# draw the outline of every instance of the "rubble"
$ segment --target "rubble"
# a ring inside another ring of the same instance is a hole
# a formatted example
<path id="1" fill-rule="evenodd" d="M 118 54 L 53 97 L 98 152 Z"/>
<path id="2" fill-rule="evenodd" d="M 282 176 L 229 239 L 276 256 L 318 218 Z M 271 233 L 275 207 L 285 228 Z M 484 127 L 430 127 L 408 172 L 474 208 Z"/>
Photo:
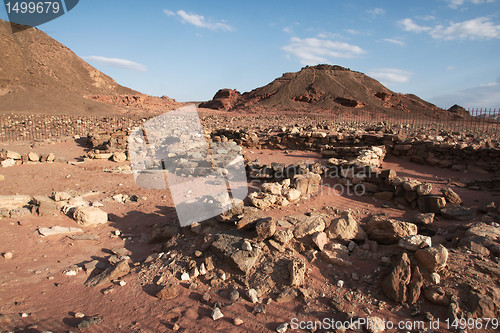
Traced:
<path id="1" fill-rule="evenodd" d="M 114 266 L 109 267 L 101 273 L 93 277 L 88 279 L 85 283 L 86 286 L 91 287 L 98 287 L 111 282 L 120 278 L 126 275 L 130 272 L 129 260 L 125 259 L 120 261 Z"/>
<path id="2" fill-rule="evenodd" d="M 215 241 L 212 243 L 211 248 L 222 260 L 232 265 L 232 267 L 244 273 L 248 273 L 258 260 L 260 254 L 260 250 L 258 247 L 254 247 L 251 251 L 246 251 L 242 250 L 242 244 L 244 239 L 240 233 L 234 232 L 226 232 L 218 235 Z"/>

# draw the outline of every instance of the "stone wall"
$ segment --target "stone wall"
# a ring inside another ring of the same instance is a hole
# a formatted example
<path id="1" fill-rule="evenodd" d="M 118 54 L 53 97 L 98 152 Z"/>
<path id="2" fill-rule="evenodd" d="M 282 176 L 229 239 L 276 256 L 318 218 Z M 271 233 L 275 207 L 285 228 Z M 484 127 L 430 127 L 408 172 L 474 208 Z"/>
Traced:
<path id="1" fill-rule="evenodd" d="M 357 131 L 353 133 L 324 130 L 306 130 L 295 127 L 283 129 L 279 131 L 263 130 L 258 131 L 221 129 L 212 131 L 211 136 L 212 141 L 217 142 L 235 141 L 239 145 L 249 148 L 288 149 L 307 150 L 321 152 L 325 155 L 329 153 L 338 152 L 340 156 L 350 157 L 355 152 L 349 151 L 356 148 L 341 149 L 340 147 L 361 147 L 384 146 L 387 154 L 401 157 L 416 163 L 474 173 L 500 172 L 500 149 L 496 147 L 486 139 L 480 140 L 472 138 L 449 135 L 450 136 L 433 136 L 422 134 L 412 137 L 407 137 L 403 135 L 378 132 L 370 133 Z M 88 135 L 90 146 L 99 153 L 110 153 L 127 150 L 127 138 L 129 133 L 125 128 L 120 131 L 92 133 Z"/>

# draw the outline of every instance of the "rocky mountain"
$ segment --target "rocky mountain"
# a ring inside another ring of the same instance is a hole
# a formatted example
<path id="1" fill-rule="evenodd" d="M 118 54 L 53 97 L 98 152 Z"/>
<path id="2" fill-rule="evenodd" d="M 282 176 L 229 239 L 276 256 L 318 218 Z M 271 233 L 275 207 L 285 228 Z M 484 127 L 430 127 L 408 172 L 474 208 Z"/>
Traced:
<path id="1" fill-rule="evenodd" d="M 165 105 L 176 104 L 174 100 L 168 98 L 150 97 L 118 84 L 111 78 L 88 64 L 69 49 L 43 32 L 35 28 L 15 24 L 0 20 L 0 112 L 53 113 L 75 114 L 98 113 L 104 113 L 124 111 L 128 100 L 155 100 L 153 104 L 164 103 Z M 106 101 L 114 101 L 118 103 L 106 103 Z M 105 103 L 101 102 L 104 98 Z"/>
<path id="2" fill-rule="evenodd" d="M 393 92 L 376 80 L 362 73 L 339 66 L 328 65 L 305 66 L 298 72 L 284 74 L 267 85 L 242 94 L 235 90 L 223 89 L 218 91 L 212 100 L 201 104 L 200 107 L 231 110 L 258 108 L 305 111 L 318 110 L 326 110 L 339 111 L 355 109 L 360 109 L 370 111 L 388 111 L 419 112 L 431 115 L 438 111 L 445 111 L 411 94 L 402 94 Z"/>

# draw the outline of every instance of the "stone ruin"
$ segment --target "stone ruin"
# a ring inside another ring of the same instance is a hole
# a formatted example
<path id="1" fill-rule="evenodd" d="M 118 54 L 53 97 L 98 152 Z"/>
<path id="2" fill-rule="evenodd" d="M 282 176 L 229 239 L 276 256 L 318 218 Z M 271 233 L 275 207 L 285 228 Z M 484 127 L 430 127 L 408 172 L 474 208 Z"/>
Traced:
<path id="1" fill-rule="evenodd" d="M 308 305 L 316 292 L 307 286 L 308 271 L 312 264 L 320 263 L 328 265 L 338 290 L 363 282 L 380 287 L 380 291 L 391 301 L 408 306 L 415 315 L 424 315 L 421 311 L 423 299 L 435 305 L 447 307 L 451 318 L 499 316 L 498 299 L 493 288 L 486 286 L 460 291 L 460 299 L 453 291 L 454 286 L 444 281 L 451 279 L 448 264 L 450 255 L 461 257 L 471 253 L 484 259 L 476 263 L 477 269 L 489 276 L 498 277 L 498 265 L 500 232 L 493 221 L 465 224 L 453 234 L 446 236 L 454 248 L 445 247 L 439 243 L 433 244 L 432 236 L 442 232 L 434 227 L 434 221 L 440 216 L 456 220 L 471 221 L 480 213 L 491 218 L 498 213 L 494 204 L 481 208 L 479 212 L 465 207 L 459 195 L 449 187 L 444 187 L 439 195 L 433 194 L 431 185 L 397 175 L 396 171 L 380 169 L 385 156 L 391 154 L 419 163 L 472 172 L 494 172 L 500 161 L 498 148 L 482 144 L 468 144 L 458 142 L 452 137 L 426 137 L 423 141 L 398 135 L 365 133 L 356 135 L 293 127 L 272 131 L 215 130 L 205 134 L 211 153 L 210 159 L 195 149 L 171 153 L 169 166 L 161 165 L 161 159 L 152 160 L 152 164 L 144 165 L 144 173 L 167 168 L 174 174 L 191 177 L 217 167 L 225 175 L 229 151 L 239 152 L 239 145 L 249 148 L 296 149 L 315 151 L 321 154 L 324 162 L 284 164 L 276 162 L 269 164 L 246 160 L 245 169 L 249 182 L 256 182 L 258 190 L 251 193 L 243 200 L 227 200 L 216 195 L 201 198 L 228 210 L 212 219 L 181 228 L 174 219 L 168 223 L 156 226 L 151 230 L 150 241 L 161 244 L 159 253 L 152 254 L 137 269 L 144 282 L 156 282 L 161 289 L 157 298 L 175 297 L 177 287 L 162 281 L 179 280 L 206 284 L 213 288 L 226 288 L 236 283 L 245 290 L 244 296 L 263 312 L 266 297 L 279 304 L 301 297 Z M 304 204 L 321 190 L 328 178 L 334 178 L 336 183 L 349 187 L 362 186 L 365 195 L 375 198 L 384 204 L 391 202 L 401 209 L 418 210 L 409 221 L 397 220 L 378 215 L 371 216 L 367 221 L 361 221 L 356 212 L 331 209 L 328 214 L 311 212 L 275 219 L 266 213 L 271 208 L 300 202 Z M 61 210 L 71 215 L 82 226 L 101 223 L 106 219 L 98 208 L 59 193 L 51 198 L 9 198 L 10 206 L 3 207 L 2 214 L 7 217 L 22 213 L 21 208 L 31 205 L 29 213 L 54 214 Z M 125 130 L 111 133 L 88 134 L 92 149 L 88 157 L 111 159 L 122 163 L 129 159 L 127 136 L 131 133 Z M 332 295 L 331 307 L 349 317 L 357 311 L 353 306 L 359 301 L 370 301 L 365 292 L 356 292 L 339 299 Z M 354 266 L 359 261 L 378 262 L 377 274 L 363 274 L 353 272 L 348 276 L 340 272 Z M 500 190 L 494 179 L 490 182 L 463 184 L 473 189 Z M 196 252 L 182 251 L 185 240 L 195 245 Z M 107 274 L 122 270 L 118 255 L 116 264 Z M 386 308 L 387 304 L 379 300 L 380 309 Z M 216 307 L 222 315 L 224 308 L 220 305 Z M 89 285 L 101 285 L 96 279 Z M 387 246 L 392 254 L 382 251 Z M 496 262 L 485 258 L 498 258 Z M 57 230 L 42 230 L 49 233 Z"/>

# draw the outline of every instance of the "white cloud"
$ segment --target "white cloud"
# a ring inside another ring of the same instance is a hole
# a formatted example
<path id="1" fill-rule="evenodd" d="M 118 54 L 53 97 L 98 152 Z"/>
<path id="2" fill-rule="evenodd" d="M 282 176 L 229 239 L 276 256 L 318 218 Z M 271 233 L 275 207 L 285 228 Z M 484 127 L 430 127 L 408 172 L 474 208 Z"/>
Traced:
<path id="1" fill-rule="evenodd" d="M 421 26 L 417 24 L 410 18 L 406 18 L 398 22 L 403 28 L 406 31 L 414 32 L 418 33 L 431 30 L 431 28 L 427 26 Z"/>
<path id="2" fill-rule="evenodd" d="M 449 71 L 453 71 L 457 68 L 455 66 L 451 65 L 450 65 L 446 67 L 446 70 Z"/>
<path id="3" fill-rule="evenodd" d="M 118 68 L 131 70 L 138 71 L 147 71 L 147 67 L 143 65 L 126 59 L 116 58 L 111 58 L 100 56 L 88 56 L 82 58 L 85 60 L 92 61 L 102 65 L 107 66 Z"/>
<path id="4" fill-rule="evenodd" d="M 467 2 L 469 2 L 473 4 L 478 5 L 486 3 L 492 3 L 496 0 L 445 0 L 450 8 L 456 9 L 463 5 Z"/>
<path id="5" fill-rule="evenodd" d="M 371 14 L 374 17 L 381 15 L 383 15 L 385 14 L 385 10 L 381 8 L 376 8 L 368 10 L 367 9 L 367 13 Z"/>
<path id="6" fill-rule="evenodd" d="M 481 39 L 493 39 L 500 38 L 500 25 L 496 25 L 489 17 L 479 17 L 477 18 L 457 23 L 451 22 L 446 26 L 441 24 L 439 24 L 433 27 L 419 25 L 410 18 L 406 18 L 400 21 L 399 22 L 405 31 L 420 33 L 421 32 L 428 32 L 431 37 L 435 39 L 448 40 L 453 40 L 458 39 L 463 40 L 468 39 L 472 40 Z"/>
<path id="7" fill-rule="evenodd" d="M 291 33 L 294 31 L 289 27 L 285 27 L 281 30 L 284 32 L 287 33 Z"/>
<path id="8" fill-rule="evenodd" d="M 165 9 L 163 11 L 166 15 L 170 16 L 174 16 L 177 15 L 173 12 L 169 10 Z"/>
<path id="9" fill-rule="evenodd" d="M 189 13 L 183 10 L 179 10 L 175 13 L 169 10 L 164 9 L 163 11 L 166 15 L 171 16 L 176 16 L 180 18 L 183 23 L 187 23 L 193 25 L 197 27 L 204 28 L 212 30 L 217 30 L 234 31 L 234 28 L 228 25 L 222 21 L 218 22 L 212 22 L 207 20 L 204 16 L 192 13 Z"/>
<path id="10" fill-rule="evenodd" d="M 343 42 L 340 42 L 332 40 L 319 38 L 306 38 L 302 39 L 297 37 L 292 37 L 289 45 L 282 47 L 283 50 L 299 58 L 301 63 L 305 65 L 313 65 L 321 63 L 329 62 L 330 59 L 339 58 L 351 58 L 366 53 L 361 47 Z"/>
<path id="11" fill-rule="evenodd" d="M 429 33 L 433 38 L 438 39 L 450 40 L 457 39 L 489 39 L 500 38 L 500 25 L 495 25 L 488 17 L 478 17 L 478 18 L 456 23 L 451 23 L 446 27 L 442 25 L 438 25 Z"/>
<path id="12" fill-rule="evenodd" d="M 384 84 L 397 83 L 404 83 L 408 81 L 412 74 L 411 72 L 405 70 L 394 68 L 382 68 L 378 69 L 375 69 L 367 73 L 368 75 L 373 77 L 378 80 Z"/>
<path id="13" fill-rule="evenodd" d="M 366 32 L 353 29 L 346 29 L 345 31 L 350 34 L 355 35 L 363 35 L 368 36 L 372 34 L 370 32 Z"/>
<path id="14" fill-rule="evenodd" d="M 500 104 L 500 82 L 493 82 L 461 90 L 448 94 L 438 96 L 428 99 L 433 103 L 444 108 L 448 108 L 455 104 L 457 104 L 467 108 L 498 108 Z"/>
<path id="15" fill-rule="evenodd" d="M 395 39 L 387 38 L 382 40 L 384 40 L 384 41 L 394 44 L 402 46 L 406 46 L 406 43 L 398 39 Z"/>

